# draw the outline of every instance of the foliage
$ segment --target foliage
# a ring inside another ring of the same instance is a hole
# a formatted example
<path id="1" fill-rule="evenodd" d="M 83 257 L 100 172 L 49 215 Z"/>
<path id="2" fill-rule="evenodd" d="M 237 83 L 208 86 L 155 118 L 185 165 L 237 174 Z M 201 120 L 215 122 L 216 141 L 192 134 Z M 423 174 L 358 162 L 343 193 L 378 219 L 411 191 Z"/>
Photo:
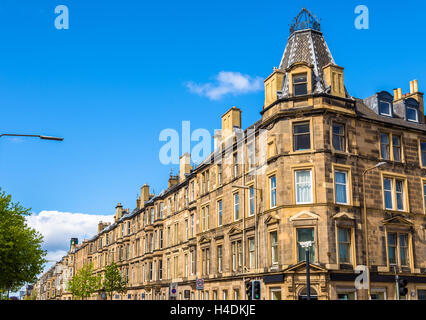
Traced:
<path id="1" fill-rule="evenodd" d="M 93 293 L 101 288 L 101 275 L 93 275 L 93 265 L 94 264 L 90 263 L 85 265 L 79 270 L 77 272 L 74 276 L 68 283 L 68 290 L 72 293 L 74 298 L 78 298 L 83 299 L 90 297 Z"/>
<path id="2" fill-rule="evenodd" d="M 117 264 L 113 263 L 109 265 L 105 268 L 105 275 L 103 283 L 103 289 L 109 296 L 112 301 L 113 293 L 115 292 L 122 293 L 126 292 L 126 281 L 123 275 L 121 274 Z"/>
<path id="3" fill-rule="evenodd" d="M 38 295 L 37 290 L 33 289 L 35 290 L 32 290 L 30 295 L 26 295 L 24 296 L 24 300 L 37 300 Z"/>
<path id="4" fill-rule="evenodd" d="M 43 241 L 43 236 L 26 224 L 26 217 L 31 215 L 30 209 L 26 209 L 18 203 L 12 203 L 10 195 L 6 195 L 0 188 L 0 292 L 11 292 L 19 290 L 26 282 L 35 282 L 38 276 L 43 270 L 43 266 L 46 261 L 45 259 L 46 251 L 42 250 L 41 245 Z"/>

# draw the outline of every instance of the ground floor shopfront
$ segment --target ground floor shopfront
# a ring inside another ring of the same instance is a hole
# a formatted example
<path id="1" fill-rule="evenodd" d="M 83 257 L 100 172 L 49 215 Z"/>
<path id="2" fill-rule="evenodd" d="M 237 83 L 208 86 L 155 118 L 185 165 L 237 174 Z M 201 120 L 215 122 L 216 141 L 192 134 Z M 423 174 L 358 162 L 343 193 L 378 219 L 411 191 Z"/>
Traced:
<path id="1" fill-rule="evenodd" d="M 306 263 L 302 262 L 281 272 L 270 272 L 262 274 L 251 274 L 243 277 L 237 276 L 222 278 L 204 279 L 204 284 L 202 288 L 197 288 L 196 281 L 183 281 L 175 283 L 176 294 L 174 298 L 170 293 L 170 282 L 166 281 L 130 289 L 125 294 L 115 294 L 112 300 L 166 300 L 170 299 L 183 300 L 246 300 L 245 283 L 252 280 L 261 280 L 262 286 L 262 300 L 302 300 L 307 298 L 307 282 Z M 338 271 L 331 271 L 316 265 L 310 265 L 310 291 L 312 299 L 323 300 L 366 300 L 368 295 L 366 289 L 357 289 L 355 280 L 359 275 L 352 270 Z M 397 296 L 396 289 L 395 275 L 390 273 L 376 273 L 372 272 L 370 276 L 371 280 L 371 300 L 395 300 Z M 408 280 L 408 295 L 399 299 L 416 300 L 426 300 L 426 275 L 400 274 L 399 278 Z M 106 299 L 105 294 L 99 294 L 96 299 Z"/>

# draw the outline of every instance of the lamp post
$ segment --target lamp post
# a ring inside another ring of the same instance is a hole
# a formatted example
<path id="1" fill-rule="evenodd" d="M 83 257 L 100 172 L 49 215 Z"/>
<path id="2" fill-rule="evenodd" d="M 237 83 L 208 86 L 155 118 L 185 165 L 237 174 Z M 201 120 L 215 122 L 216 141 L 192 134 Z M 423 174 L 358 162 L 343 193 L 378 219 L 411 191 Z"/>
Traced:
<path id="1" fill-rule="evenodd" d="M 365 226 L 364 229 L 364 236 L 366 255 L 366 264 L 368 275 L 367 299 L 370 299 L 371 291 L 370 277 L 369 258 L 368 237 L 368 226 L 367 219 L 366 206 L 365 181 L 365 177 L 366 173 L 383 165 L 387 164 L 387 162 L 380 162 L 374 166 L 366 169 L 362 174 L 363 186 L 363 218 Z"/>
<path id="2" fill-rule="evenodd" d="M 308 241 L 304 242 L 299 242 L 300 246 L 303 248 L 305 248 L 306 260 L 306 265 L 307 283 L 307 300 L 311 300 L 310 283 L 310 250 L 309 250 L 312 246 L 313 245 L 313 241 Z"/>
<path id="3" fill-rule="evenodd" d="M 39 135 L 33 135 L 15 134 L 0 134 L 0 138 L 4 136 L 19 137 L 32 137 L 39 138 L 43 140 L 61 141 L 65 140 L 62 138 L 49 136 Z"/>

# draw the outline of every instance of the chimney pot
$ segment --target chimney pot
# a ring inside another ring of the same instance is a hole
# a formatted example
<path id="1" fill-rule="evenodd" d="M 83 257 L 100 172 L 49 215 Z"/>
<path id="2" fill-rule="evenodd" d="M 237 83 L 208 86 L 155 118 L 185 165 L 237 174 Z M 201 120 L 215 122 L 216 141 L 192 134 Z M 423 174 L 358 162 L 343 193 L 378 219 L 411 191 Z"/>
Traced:
<path id="1" fill-rule="evenodd" d="M 402 98 L 402 89 L 400 88 L 397 89 L 398 95 L 398 100 Z"/>
<path id="2" fill-rule="evenodd" d="M 413 80 L 413 93 L 415 93 L 419 92 L 418 87 L 418 80 Z"/>

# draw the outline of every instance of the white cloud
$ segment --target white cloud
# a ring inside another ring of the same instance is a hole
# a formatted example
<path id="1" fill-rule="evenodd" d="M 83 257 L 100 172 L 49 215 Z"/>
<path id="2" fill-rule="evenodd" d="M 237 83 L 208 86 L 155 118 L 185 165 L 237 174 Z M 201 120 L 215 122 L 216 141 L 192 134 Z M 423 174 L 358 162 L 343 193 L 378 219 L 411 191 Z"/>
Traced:
<path id="1" fill-rule="evenodd" d="M 254 78 L 247 75 L 242 74 L 238 72 L 232 72 L 222 71 L 217 75 L 215 77 L 216 82 L 212 83 L 198 84 L 191 82 L 186 83 L 186 85 L 190 91 L 197 94 L 201 96 L 205 96 L 212 100 L 217 100 L 221 98 L 225 95 L 231 94 L 235 95 L 249 93 L 259 91 L 263 89 L 263 81 L 261 77 L 256 77 Z"/>
<path id="2" fill-rule="evenodd" d="M 70 239 L 74 237 L 79 239 L 79 244 L 86 238 L 90 238 L 96 234 L 99 221 L 108 222 L 113 222 L 113 215 L 92 215 L 80 213 L 74 213 L 54 211 L 42 211 L 37 215 L 33 214 L 27 218 L 27 224 L 42 234 L 44 238 L 44 243 L 43 248 L 48 251 L 48 260 L 59 260 L 69 249 Z"/>

